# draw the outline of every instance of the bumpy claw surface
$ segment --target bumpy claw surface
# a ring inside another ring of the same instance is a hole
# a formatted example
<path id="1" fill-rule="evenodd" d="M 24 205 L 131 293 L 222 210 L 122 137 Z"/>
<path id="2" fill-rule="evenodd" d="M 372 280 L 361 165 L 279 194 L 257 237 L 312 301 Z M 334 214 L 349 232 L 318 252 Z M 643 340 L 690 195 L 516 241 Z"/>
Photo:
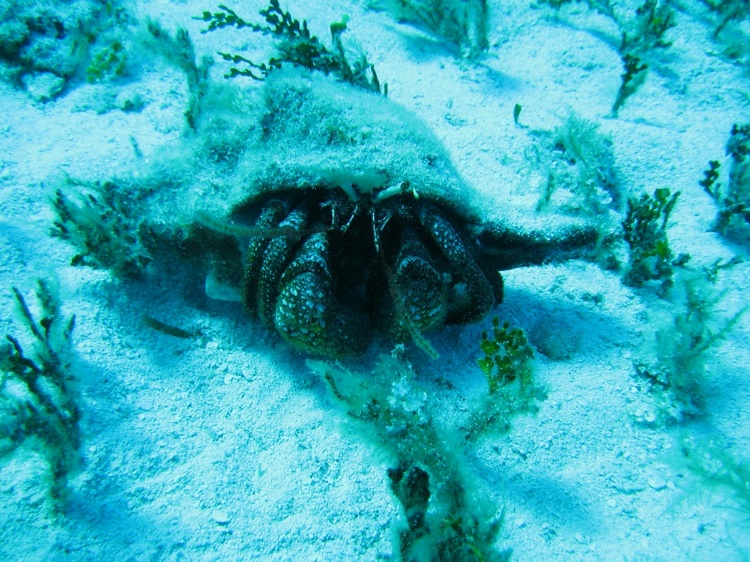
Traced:
<path id="1" fill-rule="evenodd" d="M 327 262 L 328 242 L 325 233 L 317 233 L 307 238 L 300 248 L 295 259 L 289 264 L 281 278 L 279 294 L 275 305 L 274 324 L 278 333 L 293 346 L 305 352 L 335 357 L 363 351 L 366 344 L 365 320 L 354 312 L 338 305 L 334 299 L 331 273 Z"/>
<path id="2" fill-rule="evenodd" d="M 263 256 L 269 245 L 270 239 L 265 237 L 252 237 L 248 244 L 246 254 L 246 261 L 247 265 L 245 269 L 243 292 L 243 301 L 248 312 L 254 315 L 258 313 L 258 303 L 257 292 L 263 264 Z M 280 200 L 273 200 L 264 207 L 256 224 L 257 228 L 275 228 L 287 213 L 287 207 Z"/>
<path id="3" fill-rule="evenodd" d="M 394 319 L 395 324 L 390 331 L 398 337 L 407 337 L 414 328 L 421 333 L 443 326 L 448 309 L 448 285 L 444 276 L 433 267 L 426 248 L 411 229 L 404 231 L 400 250 L 395 264 L 394 279 L 402 309 Z M 412 326 L 404 326 L 404 322 L 409 322 Z"/>
<path id="4" fill-rule="evenodd" d="M 270 240 L 263 254 L 258 278 L 257 297 L 258 315 L 267 327 L 273 327 L 274 323 L 273 317 L 278 293 L 278 281 L 282 274 L 285 265 L 292 253 L 295 243 L 293 238 L 280 236 Z M 291 228 L 298 231 L 303 227 L 306 220 L 306 213 L 300 209 L 294 209 L 279 226 Z"/>

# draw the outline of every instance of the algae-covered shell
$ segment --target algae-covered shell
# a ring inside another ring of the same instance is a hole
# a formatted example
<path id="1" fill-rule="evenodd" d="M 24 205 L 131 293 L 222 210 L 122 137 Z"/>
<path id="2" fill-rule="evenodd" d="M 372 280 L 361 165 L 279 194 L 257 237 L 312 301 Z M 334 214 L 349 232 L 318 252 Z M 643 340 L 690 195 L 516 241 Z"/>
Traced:
<path id="1" fill-rule="evenodd" d="M 306 190 L 312 187 L 341 189 L 352 197 L 369 197 L 377 201 L 377 194 L 388 188 L 406 187 L 418 197 L 439 202 L 473 222 L 477 220 L 474 211 L 477 202 L 476 193 L 465 184 L 453 167 L 446 151 L 433 133 L 414 114 L 383 96 L 361 90 L 317 73 L 310 74 L 287 70 L 271 74 L 259 93 L 258 100 L 247 102 L 238 115 L 236 102 L 232 113 L 207 108 L 199 130 L 204 140 L 200 147 L 204 158 L 217 151 L 215 145 L 235 144 L 231 163 L 207 160 L 200 178 L 191 177 L 191 185 L 183 195 L 181 207 L 210 215 L 216 219 L 227 218 L 238 209 L 280 190 Z"/>
<path id="2" fill-rule="evenodd" d="M 168 177 L 161 180 L 156 198 L 162 202 L 150 205 L 151 222 L 181 227 L 208 218 L 217 224 L 241 218 L 243 209 L 264 201 L 278 191 L 321 189 L 341 190 L 352 198 L 369 197 L 376 202 L 385 190 L 405 187 L 422 201 L 433 201 L 467 225 L 490 225 L 496 235 L 551 246 L 582 228 L 582 221 L 561 216 L 540 216 L 490 201 L 466 183 L 454 168 L 447 152 L 439 140 L 415 114 L 383 96 L 363 90 L 318 73 L 285 69 L 271 74 L 260 88 L 244 92 L 228 84 L 207 95 L 192 144 L 183 142 L 177 146 L 171 159 L 165 155 L 163 167 Z M 524 263 L 518 255 L 508 265 Z"/>

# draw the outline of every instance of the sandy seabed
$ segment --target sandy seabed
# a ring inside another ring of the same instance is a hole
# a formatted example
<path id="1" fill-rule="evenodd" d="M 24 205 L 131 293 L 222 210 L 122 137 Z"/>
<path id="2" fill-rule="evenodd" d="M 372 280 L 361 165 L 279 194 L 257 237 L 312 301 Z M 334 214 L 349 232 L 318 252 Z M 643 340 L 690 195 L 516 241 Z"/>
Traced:
<path id="1" fill-rule="evenodd" d="M 209 300 L 201 291 L 201 279 L 157 277 L 121 282 L 107 272 L 69 265 L 74 249 L 48 234 L 53 216 L 48 200 L 51 182 L 63 173 L 86 179 L 106 179 L 138 165 L 133 138 L 146 162 L 182 133 L 187 92 L 183 73 L 157 62 L 125 85 L 76 83 L 54 102 L 37 103 L 25 92 L 0 84 L 0 286 L 4 295 L 0 334 L 22 331 L 11 319 L 11 285 L 30 293 L 35 277 L 55 276 L 66 314 L 76 313 L 74 374 L 82 413 L 82 463 L 63 514 L 56 513 L 46 491 L 50 480 L 44 458 L 28 443 L 0 460 L 0 558 L 6 560 L 382 560 L 395 558 L 391 529 L 400 509 L 387 484 L 388 460 L 347 428 L 347 418 L 300 355 L 248 317 L 238 304 Z M 671 425 L 654 418 L 655 399 L 636 378 L 633 365 L 654 336 L 656 312 L 670 307 L 651 290 L 626 287 L 619 274 L 582 261 L 513 270 L 505 274 L 506 300 L 492 313 L 527 331 L 537 350 L 536 377 L 547 393 L 536 414 L 517 416 L 507 434 L 485 437 L 467 459 L 478 485 L 505 516 L 497 548 L 513 550 L 513 560 L 746 560 L 750 553 L 749 513 L 739 491 L 692 471 L 680 449 L 688 437 L 702 455 L 718 443 L 737 463 L 750 457 L 750 315 L 742 318 L 728 337 L 710 352 L 705 383 L 705 415 Z M 611 108 L 621 82 L 622 67 L 615 24 L 578 3 L 560 10 L 516 0 L 490 3 L 489 50 L 477 63 L 463 61 L 448 47 L 414 27 L 353 2 L 290 2 L 289 10 L 326 39 L 328 23 L 350 15 L 348 36 L 358 40 L 389 89 L 389 98 L 418 114 L 438 136 L 466 182 L 501 205 L 533 210 L 542 179 L 527 157 L 536 144 L 533 130 L 553 130 L 572 113 L 596 123 L 612 141 L 617 179 L 628 193 L 643 194 L 664 186 L 682 192 L 670 221 L 669 237 L 674 253 L 691 253 L 693 266 L 706 266 L 741 252 L 710 229 L 717 209 L 699 184 L 709 160 L 727 161 L 724 149 L 733 123 L 750 123 L 749 70 L 718 56 L 707 9 L 696 1 L 680 3 L 659 64 L 613 118 Z M 487 385 L 476 364 L 484 323 L 446 329 L 429 336 L 441 359 L 430 361 L 417 348 L 409 351 L 418 376 L 436 409 L 462 408 Z M 193 0 L 170 1 L 135 2 L 137 18 L 153 17 L 167 29 L 187 28 L 200 56 L 235 50 L 268 38 L 236 32 L 200 34 L 203 24 L 190 18 L 213 6 Z M 741 263 L 721 275 L 727 293 L 715 310 L 718 320 L 730 318 L 748 301 L 748 263 Z M 140 112 L 100 111 L 113 88 L 135 90 L 146 103 Z M 183 340 L 144 327 L 142 313 L 203 334 L 199 339 Z M 250 1 L 234 8 L 250 19 L 263 5 Z M 376 350 L 349 367 L 370 371 Z M 211 74 L 219 81 L 226 68 L 217 58 Z M 523 106 L 518 127 L 513 120 L 514 105 Z"/>

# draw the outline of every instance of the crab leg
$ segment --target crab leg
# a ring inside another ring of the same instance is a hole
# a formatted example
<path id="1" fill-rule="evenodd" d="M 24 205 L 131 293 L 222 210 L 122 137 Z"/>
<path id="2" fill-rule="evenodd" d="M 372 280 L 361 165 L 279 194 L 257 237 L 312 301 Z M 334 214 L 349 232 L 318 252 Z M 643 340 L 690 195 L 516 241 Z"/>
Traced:
<path id="1" fill-rule="evenodd" d="M 447 318 L 447 323 L 462 323 L 474 321 L 485 316 L 494 303 L 493 289 L 487 278 L 465 246 L 460 236 L 447 220 L 434 208 L 426 206 L 420 209 L 419 218 L 440 249 L 451 268 L 464 283 L 453 285 L 452 306 Z"/>
<path id="2" fill-rule="evenodd" d="M 378 223 L 374 209 L 371 209 L 371 219 L 373 230 L 373 242 L 385 275 L 393 306 L 393 320 L 389 322 L 386 318 L 386 324 L 390 324 L 395 332 L 408 333 L 418 347 L 434 360 L 440 356 L 428 340 L 423 337 L 419 328 L 413 321 L 409 313 L 406 309 L 406 300 L 401 292 L 398 281 L 388 265 L 381 246 L 379 233 L 390 218 L 389 214 Z"/>
<path id="3" fill-rule="evenodd" d="M 278 280 L 290 258 L 295 247 L 298 243 L 298 239 L 290 236 L 279 236 L 271 240 L 265 249 L 257 279 L 257 309 L 259 318 L 268 328 L 273 328 L 274 322 L 273 318 L 278 292 Z M 289 227 L 295 231 L 300 231 L 306 222 L 308 213 L 305 209 L 296 208 L 278 225 L 282 227 Z M 252 299 L 252 295 L 246 293 L 246 299 Z"/>
<path id="4" fill-rule="evenodd" d="M 599 234 L 594 225 L 557 216 L 554 221 L 550 218 L 543 224 L 522 227 L 518 225 L 499 222 L 490 222 L 474 228 L 474 234 L 482 259 L 496 270 L 505 270 L 567 259 L 573 259 L 585 256 L 595 247 Z"/>
<path id="5" fill-rule="evenodd" d="M 246 264 L 242 292 L 243 300 L 246 310 L 252 314 L 258 314 L 258 286 L 263 264 L 263 255 L 270 242 L 270 238 L 257 236 L 250 239 L 246 253 Z M 263 209 L 257 221 L 255 226 L 262 229 L 276 227 L 287 211 L 287 205 L 279 200 L 273 200 Z"/>

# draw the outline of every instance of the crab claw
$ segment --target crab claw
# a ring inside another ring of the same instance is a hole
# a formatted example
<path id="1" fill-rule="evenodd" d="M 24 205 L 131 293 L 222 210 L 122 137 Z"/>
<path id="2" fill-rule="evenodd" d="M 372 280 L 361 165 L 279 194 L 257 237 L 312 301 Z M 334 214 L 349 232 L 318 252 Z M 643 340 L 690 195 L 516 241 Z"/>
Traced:
<path id="1" fill-rule="evenodd" d="M 365 317 L 346 307 L 337 303 L 333 298 L 332 276 L 327 262 L 328 244 L 326 234 L 321 232 L 312 235 L 303 242 L 296 256 L 283 273 L 274 313 L 274 324 L 279 334 L 294 347 L 305 352 L 332 357 L 361 353 L 366 346 L 367 322 Z"/>
<path id="2" fill-rule="evenodd" d="M 448 308 L 448 284 L 444 275 L 435 270 L 430 261 L 427 250 L 412 230 L 405 230 L 402 235 L 401 247 L 394 265 L 393 278 L 401 305 L 395 316 L 391 321 L 392 325 L 390 331 L 401 337 L 410 334 L 416 329 L 420 334 L 439 327 L 444 324 Z M 404 326 L 405 321 L 411 326 Z"/>

